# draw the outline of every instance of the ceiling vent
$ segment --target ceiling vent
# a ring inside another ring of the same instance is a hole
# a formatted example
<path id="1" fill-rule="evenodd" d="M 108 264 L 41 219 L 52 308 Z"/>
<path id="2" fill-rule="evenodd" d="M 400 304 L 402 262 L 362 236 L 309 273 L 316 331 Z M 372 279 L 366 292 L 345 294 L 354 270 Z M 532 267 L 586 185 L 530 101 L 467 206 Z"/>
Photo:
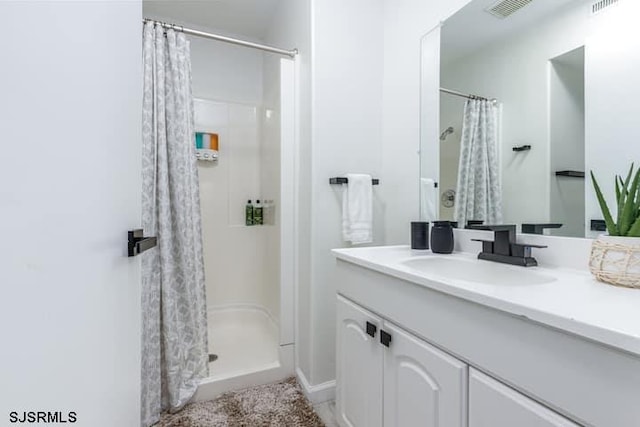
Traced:
<path id="1" fill-rule="evenodd" d="M 498 18 L 502 19 L 506 18 L 529 4 L 534 0 L 501 0 L 496 3 L 485 10 L 492 15 Z M 612 1 L 614 0 L 607 0 Z"/>
<path id="2" fill-rule="evenodd" d="M 594 2 L 591 7 L 591 11 L 592 15 L 595 15 L 604 11 L 608 8 L 617 5 L 619 2 L 619 0 L 600 0 Z"/>

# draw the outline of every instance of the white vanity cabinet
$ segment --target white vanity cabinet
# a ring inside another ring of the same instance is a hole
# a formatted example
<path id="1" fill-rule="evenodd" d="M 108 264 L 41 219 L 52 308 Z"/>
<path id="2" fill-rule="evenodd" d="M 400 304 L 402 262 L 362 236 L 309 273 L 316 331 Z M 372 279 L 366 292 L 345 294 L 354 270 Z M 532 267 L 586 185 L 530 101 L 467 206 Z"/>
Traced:
<path id="1" fill-rule="evenodd" d="M 338 423 L 344 427 L 569 427 L 580 427 L 574 423 L 490 377 L 470 367 L 466 364 L 345 298 L 337 296 L 338 329 L 337 334 L 337 398 L 336 403 Z"/>
<path id="2" fill-rule="evenodd" d="M 341 426 L 356 427 L 382 427 L 383 382 L 382 371 L 383 356 L 378 339 L 382 322 L 380 318 L 341 297 L 338 297 L 337 311 L 337 376 L 341 385 L 336 392 L 336 416 Z"/>
<path id="3" fill-rule="evenodd" d="M 353 303 L 338 296 L 337 400 L 336 405 L 338 422 L 345 427 L 366 427 L 387 426 L 462 427 L 466 425 L 467 365 Z"/>
<path id="4" fill-rule="evenodd" d="M 545 407 L 488 376 L 470 367 L 469 388 L 469 427 L 497 427 L 501 426 L 534 427 L 579 427 L 579 426 Z"/>
<path id="5" fill-rule="evenodd" d="M 532 285 L 459 281 L 443 276 L 435 256 L 430 268 L 418 271 L 406 260 L 427 259 L 405 247 L 336 249 L 335 279 L 338 298 L 337 403 L 339 423 L 344 427 L 402 427 L 425 426 L 454 427 L 640 427 L 640 334 L 639 293 L 603 286 L 590 276 L 567 271 L 538 268 L 534 274 L 548 275 L 556 280 L 545 284 Z M 477 270 L 488 271 L 487 276 L 510 277 L 505 273 L 527 274 L 511 267 L 488 263 L 471 266 Z M 445 259 L 462 263 L 484 262 L 454 254 Z M 384 345 L 389 335 L 389 348 Z"/>
<path id="6" fill-rule="evenodd" d="M 390 334 L 391 340 L 388 348 L 383 347 L 384 358 L 383 381 L 384 386 L 383 407 L 384 426 L 459 427 L 466 426 L 467 379 L 468 371 L 467 365 L 388 322 L 384 322 L 383 332 Z"/>

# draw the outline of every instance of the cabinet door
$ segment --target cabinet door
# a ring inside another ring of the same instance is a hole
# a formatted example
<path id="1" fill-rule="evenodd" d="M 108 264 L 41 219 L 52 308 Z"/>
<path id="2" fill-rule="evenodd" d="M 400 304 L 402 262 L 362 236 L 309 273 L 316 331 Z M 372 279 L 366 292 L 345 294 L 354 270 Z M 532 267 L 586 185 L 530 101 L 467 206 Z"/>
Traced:
<path id="1" fill-rule="evenodd" d="M 503 384 L 471 368 L 470 376 L 469 405 L 469 427 L 579 427 L 576 424 Z"/>
<path id="2" fill-rule="evenodd" d="M 339 424 L 344 427 L 382 427 L 382 347 L 378 339 L 380 328 L 382 324 L 381 319 L 353 303 L 338 295 L 337 308 L 337 376 L 336 403 L 337 419 Z"/>
<path id="3" fill-rule="evenodd" d="M 467 365 L 393 325 L 385 322 L 383 330 L 391 336 L 391 341 L 384 353 L 384 427 L 466 427 L 467 416 Z"/>

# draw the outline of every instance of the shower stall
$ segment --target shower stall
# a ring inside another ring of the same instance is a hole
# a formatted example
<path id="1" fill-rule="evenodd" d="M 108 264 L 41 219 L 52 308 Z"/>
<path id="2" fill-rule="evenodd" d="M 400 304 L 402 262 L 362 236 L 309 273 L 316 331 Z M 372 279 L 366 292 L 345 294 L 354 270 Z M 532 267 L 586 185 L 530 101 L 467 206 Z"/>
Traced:
<path id="1" fill-rule="evenodd" d="M 276 380 L 293 373 L 293 302 L 292 287 L 283 287 L 284 269 L 291 268 L 281 254 L 293 244 L 293 240 L 286 240 L 291 233 L 283 219 L 292 208 L 291 176 L 287 177 L 286 163 L 291 158 L 292 141 L 284 141 L 292 136 L 293 116 L 293 61 L 255 51 L 224 52 L 243 48 L 231 46 L 214 46 L 208 40 L 192 40 L 192 49 L 195 127 L 197 133 L 213 134 L 218 136 L 218 160 L 198 162 L 202 217 L 209 334 L 210 376 L 203 384 L 197 396 L 204 399 L 230 389 Z M 262 224 L 246 225 L 246 206 L 249 199 L 254 205 L 260 199 L 266 214 Z M 227 81 L 223 90 L 219 90 L 222 82 L 232 77 L 241 80 L 242 94 L 233 93 L 235 88 Z M 226 60 L 220 60 L 225 55 L 234 55 Z"/>
<path id="2" fill-rule="evenodd" d="M 295 149 L 295 52 L 243 41 L 194 29 L 180 16 L 159 16 L 154 2 L 145 3 L 145 17 L 159 21 L 181 23 L 170 27 L 186 34 L 190 39 L 195 140 L 198 156 L 198 167 L 206 289 L 209 353 L 209 377 L 202 381 L 194 400 L 208 400 L 223 392 L 282 379 L 294 373 L 294 257 Z M 262 224 L 251 225 L 246 222 L 247 200 L 262 202 L 264 215 Z"/>

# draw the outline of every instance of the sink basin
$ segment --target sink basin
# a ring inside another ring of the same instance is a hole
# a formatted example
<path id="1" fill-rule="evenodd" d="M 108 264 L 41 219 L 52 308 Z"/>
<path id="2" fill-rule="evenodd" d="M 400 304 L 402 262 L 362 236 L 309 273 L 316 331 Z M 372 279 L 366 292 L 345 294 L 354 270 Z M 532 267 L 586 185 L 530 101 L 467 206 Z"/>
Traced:
<path id="1" fill-rule="evenodd" d="M 401 264 L 411 269 L 422 273 L 435 275 L 445 278 L 476 283 L 516 286 L 523 285 L 539 285 L 553 282 L 557 279 L 552 276 L 532 271 L 523 267 L 515 267 L 487 261 L 442 257 L 424 257 L 400 261 Z"/>

